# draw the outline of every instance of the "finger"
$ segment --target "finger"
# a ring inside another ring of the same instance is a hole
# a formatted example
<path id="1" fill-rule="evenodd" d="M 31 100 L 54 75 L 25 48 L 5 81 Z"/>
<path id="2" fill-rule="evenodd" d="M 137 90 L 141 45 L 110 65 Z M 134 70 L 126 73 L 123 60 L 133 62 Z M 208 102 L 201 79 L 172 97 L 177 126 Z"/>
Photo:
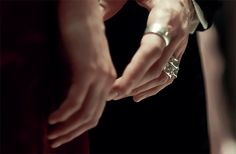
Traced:
<path id="1" fill-rule="evenodd" d="M 107 99 L 105 100 L 109 101 L 115 98 L 119 95 L 118 91 L 117 91 L 113 89 L 109 92 Z"/>
<path id="2" fill-rule="evenodd" d="M 168 61 L 173 53 L 174 51 L 175 53 L 176 47 L 177 49 L 179 45 L 179 41 L 178 39 L 174 39 L 169 46 L 165 48 L 161 57 L 152 65 L 148 71 L 138 83 L 132 92 L 131 96 L 132 94 L 133 96 L 133 92 L 137 90 L 140 91 L 137 88 L 147 84 L 148 83 L 152 82 L 155 83 L 156 87 L 159 84 L 161 84 L 161 80 L 157 78 L 162 78 L 166 76 L 164 75 L 163 77 L 162 72 L 165 65 Z M 159 81 L 160 83 L 158 83 Z"/>
<path id="3" fill-rule="evenodd" d="M 127 96 L 132 91 L 130 90 L 134 89 L 137 85 L 141 78 L 142 79 L 145 74 L 149 69 L 159 58 L 162 54 L 163 48 L 165 47 L 165 43 L 163 39 L 158 35 L 154 34 L 145 34 L 141 42 L 141 46 L 140 47 L 126 68 L 121 78 L 118 79 L 115 83 L 113 89 L 117 91 L 118 91 L 119 95 L 113 99 L 115 100 L 120 99 Z M 145 0 L 136 1 L 141 4 L 150 8 L 151 10 L 148 19 L 147 26 L 149 26 L 154 23 L 159 22 L 163 26 L 170 30 L 169 31 L 171 35 L 172 30 L 171 30 L 168 25 L 169 17 L 167 12 L 167 15 L 162 13 L 164 11 L 160 12 L 159 9 L 155 9 L 156 4 L 146 4 L 151 1 Z M 163 19 L 163 16 L 168 18 Z M 158 14 L 161 13 L 161 15 Z M 157 39 L 159 40 L 154 40 Z"/>
<path id="4" fill-rule="evenodd" d="M 140 93 L 134 96 L 133 95 L 133 100 L 136 102 L 140 102 L 142 100 L 157 94 L 159 92 L 163 89 L 169 85 L 174 81 L 169 79 L 167 82 L 160 86 L 155 87 L 146 91 Z"/>
<path id="5" fill-rule="evenodd" d="M 159 79 L 155 79 L 135 89 L 134 90 L 132 94 L 133 95 L 138 95 L 138 93 L 143 93 L 144 91 L 148 91 L 148 89 L 152 89 L 155 85 L 158 86 L 158 84 L 162 84 L 166 82 L 169 78 L 166 75 L 162 70 L 162 73 L 160 77 L 163 77 L 164 79 L 162 80 L 158 78 Z M 181 43 L 179 43 L 178 49 L 175 51 L 173 55 L 180 61 L 183 54 L 185 50 L 187 45 L 188 37 L 187 37 L 183 39 Z M 166 79 L 167 79 L 167 80 L 163 80 Z"/>
<path id="6" fill-rule="evenodd" d="M 54 139 L 62 135 L 64 135 L 70 132 L 79 127 L 90 120 L 93 116 L 96 109 L 98 105 L 97 100 L 100 94 L 100 87 L 96 85 L 92 85 L 89 89 L 86 97 L 80 109 L 66 121 L 60 124 L 52 130 L 48 137 L 50 139 Z"/>
<path id="7" fill-rule="evenodd" d="M 62 104 L 59 109 L 52 113 L 49 118 L 49 123 L 51 124 L 55 124 L 59 122 L 62 122 L 66 120 L 80 108 L 87 94 L 89 87 L 90 81 L 88 77 L 86 80 L 86 82 L 80 82 L 80 84 L 72 84 L 71 88 L 70 89 L 68 95 L 66 99 Z"/>
<path id="8" fill-rule="evenodd" d="M 102 94 L 101 94 L 99 99 L 97 101 L 99 102 L 97 108 L 95 109 L 97 109 L 94 113 L 93 118 L 86 122 L 85 122 L 78 127 L 72 131 L 57 138 L 53 141 L 52 146 L 54 148 L 55 148 L 70 141 L 79 136 L 87 130 L 92 128 L 96 126 L 100 118 L 105 107 L 105 98 L 108 92 L 108 90 L 106 90 L 102 92 L 104 93 Z M 107 87 L 106 89 L 108 89 Z"/>
<path id="9" fill-rule="evenodd" d="M 111 87 L 113 83 L 113 81 L 110 82 L 110 83 L 106 80 L 104 80 L 103 85 L 102 87 L 101 85 L 101 90 L 100 88 L 101 94 L 99 95 L 98 102 L 101 102 L 99 103 L 98 103 L 98 107 L 97 107 L 95 112 L 94 112 L 95 114 L 93 119 L 92 122 L 93 123 L 92 126 L 96 126 L 99 120 L 102 115 L 103 112 L 105 108 L 106 103 L 106 99 L 111 89 Z"/>
<path id="10" fill-rule="evenodd" d="M 140 87 L 145 84 L 154 80 L 153 83 L 155 80 L 155 84 L 158 84 L 156 79 L 162 72 L 164 67 L 168 62 L 168 61 L 172 56 L 177 58 L 180 60 L 179 58 L 181 58 L 185 50 L 187 44 L 188 38 L 188 36 L 182 37 L 184 36 L 179 36 L 172 40 L 171 44 L 167 47 L 165 48 L 161 57 L 161 58 L 158 59 L 156 63 L 155 62 L 148 71 L 149 72 L 146 72 L 142 79 L 135 84 L 133 89 L 136 89 L 138 87 Z M 115 100 L 123 98 L 128 96 L 132 96 L 133 90 L 130 93 L 122 96 L 113 98 Z"/>
<path id="11" fill-rule="evenodd" d="M 153 80 L 146 83 L 141 86 L 134 89 L 131 94 L 133 96 L 148 90 L 158 86 L 162 85 L 168 81 L 166 80 L 169 80 L 168 76 L 163 72 L 158 78 L 154 79 Z"/>
<path id="12" fill-rule="evenodd" d="M 188 40 L 189 36 L 187 35 L 186 35 L 181 42 L 180 47 L 179 46 L 178 50 L 175 51 L 173 55 L 173 57 L 175 57 L 177 59 L 181 60 L 182 57 L 188 44 Z"/>
<path id="13" fill-rule="evenodd" d="M 82 135 L 82 134 L 88 130 L 88 128 L 92 128 L 93 126 L 90 124 L 85 124 L 87 125 L 83 125 L 82 127 L 71 132 L 70 133 L 63 136 L 61 136 L 53 141 L 52 140 L 51 146 L 52 148 L 56 148 L 64 144 L 69 142 L 78 136 Z"/>
<path id="14" fill-rule="evenodd" d="M 113 88 L 116 91 L 118 91 L 119 95 L 118 97 L 121 97 L 125 95 L 130 92 L 133 88 L 132 86 L 136 84 L 143 76 L 148 70 L 158 59 L 161 55 L 164 47 L 165 47 L 165 42 L 158 35 L 150 34 L 146 34 L 148 35 L 144 35 L 141 44 L 140 48 L 139 48 L 134 56 L 131 61 L 126 68 L 123 74 L 120 78 L 115 81 Z"/>
<path id="15" fill-rule="evenodd" d="M 49 134 L 48 138 L 50 139 L 54 139 L 60 136 L 67 134 L 72 131 L 80 127 L 85 123 L 92 120 L 98 117 L 94 117 L 94 113 L 97 113 L 98 111 L 102 112 L 104 108 L 105 101 L 104 101 L 107 96 L 108 92 L 109 92 L 113 81 L 111 79 L 107 79 L 103 78 L 97 82 L 96 82 L 91 86 L 87 96 L 80 110 L 75 114 L 67 121 L 59 125 Z M 100 100 L 104 99 L 103 100 L 103 101 Z"/>
<path id="16" fill-rule="evenodd" d="M 142 85 L 147 83 L 159 77 L 162 72 L 164 67 L 168 62 L 168 60 L 172 57 L 174 57 L 180 60 L 185 50 L 187 43 L 188 38 L 184 37 L 185 38 L 175 38 L 168 47 L 165 48 L 162 55 L 154 65 L 153 63 L 153 65 L 142 79 L 137 86 L 138 87 L 142 86 Z"/>

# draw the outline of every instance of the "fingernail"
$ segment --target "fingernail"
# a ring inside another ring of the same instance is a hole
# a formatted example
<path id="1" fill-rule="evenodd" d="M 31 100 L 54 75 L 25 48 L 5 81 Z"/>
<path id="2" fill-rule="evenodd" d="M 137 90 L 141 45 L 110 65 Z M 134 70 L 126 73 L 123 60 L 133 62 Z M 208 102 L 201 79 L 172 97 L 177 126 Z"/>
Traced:
<path id="1" fill-rule="evenodd" d="M 113 98 L 113 100 L 119 100 L 119 97 L 115 97 L 117 98 Z"/>
<path id="2" fill-rule="evenodd" d="M 123 98 L 121 94 L 118 92 L 116 92 L 116 96 L 112 99 L 114 100 L 118 100 Z"/>
<path id="3" fill-rule="evenodd" d="M 125 98 L 118 95 L 117 97 L 113 98 L 113 100 L 119 100 L 123 98 Z"/>
<path id="4" fill-rule="evenodd" d="M 53 143 L 51 146 L 52 148 L 56 148 L 60 146 L 62 144 L 57 143 Z"/>
<path id="5" fill-rule="evenodd" d="M 112 91 L 110 94 L 108 99 L 106 100 L 109 101 L 113 99 L 119 95 L 117 91 Z"/>
<path id="6" fill-rule="evenodd" d="M 139 98 L 134 98 L 134 100 L 137 104 L 138 103 L 143 99 Z"/>
<path id="7" fill-rule="evenodd" d="M 147 98 L 147 96 L 140 96 L 134 99 L 136 103 L 138 103 L 143 100 Z"/>
<path id="8" fill-rule="evenodd" d="M 52 120 L 50 120 L 47 122 L 51 125 L 55 124 L 56 122 Z"/>
<path id="9" fill-rule="evenodd" d="M 49 134 L 51 135 L 48 135 L 48 139 L 51 140 L 56 138 L 57 136 L 53 134 Z"/>
<path id="10" fill-rule="evenodd" d="M 58 122 L 52 117 L 54 117 L 53 114 L 50 116 L 49 115 L 48 123 L 51 125 L 56 124 Z"/>

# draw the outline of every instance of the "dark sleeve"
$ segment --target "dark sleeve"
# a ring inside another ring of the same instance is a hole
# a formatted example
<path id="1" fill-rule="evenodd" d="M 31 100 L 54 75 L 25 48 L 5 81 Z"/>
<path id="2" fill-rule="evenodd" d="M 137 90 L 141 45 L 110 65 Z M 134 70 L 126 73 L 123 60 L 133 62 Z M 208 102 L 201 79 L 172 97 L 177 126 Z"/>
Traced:
<path id="1" fill-rule="evenodd" d="M 212 25 L 214 17 L 214 16 L 216 13 L 219 8 L 220 10 L 220 7 L 222 4 L 221 0 L 195 0 L 202 10 L 204 14 L 205 18 L 209 25 L 208 28 Z M 198 31 L 203 31 L 204 29 L 200 23 L 197 28 Z"/>

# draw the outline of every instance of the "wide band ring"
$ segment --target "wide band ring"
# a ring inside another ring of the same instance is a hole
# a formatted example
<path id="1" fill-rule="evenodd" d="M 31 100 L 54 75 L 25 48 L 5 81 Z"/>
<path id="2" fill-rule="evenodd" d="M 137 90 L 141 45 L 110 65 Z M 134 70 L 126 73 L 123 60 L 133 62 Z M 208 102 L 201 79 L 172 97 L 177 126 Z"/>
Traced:
<path id="1" fill-rule="evenodd" d="M 173 57 L 171 57 L 167 64 L 165 66 L 163 70 L 163 72 L 165 72 L 167 74 L 170 79 L 174 79 L 178 77 L 177 76 L 179 69 L 179 63 L 178 59 L 177 59 Z"/>
<path id="2" fill-rule="evenodd" d="M 158 23 L 155 23 L 153 24 L 148 27 L 147 26 L 144 33 L 146 34 L 150 33 L 155 34 L 159 36 L 165 41 L 165 45 L 167 46 L 169 45 L 171 41 L 171 37 L 170 33 L 169 33 L 167 28 L 162 26 Z"/>

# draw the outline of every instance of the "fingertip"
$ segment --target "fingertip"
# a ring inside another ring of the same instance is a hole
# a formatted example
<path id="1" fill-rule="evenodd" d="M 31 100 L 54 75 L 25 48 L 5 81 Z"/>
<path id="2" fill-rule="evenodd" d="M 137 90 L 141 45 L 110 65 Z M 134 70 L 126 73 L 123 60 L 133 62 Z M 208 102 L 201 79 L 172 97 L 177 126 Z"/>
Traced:
<path id="1" fill-rule="evenodd" d="M 114 90 L 111 90 L 111 91 L 108 96 L 107 101 L 113 100 L 113 99 L 119 95 L 118 91 Z"/>
<path id="2" fill-rule="evenodd" d="M 118 100 L 122 99 L 126 97 L 127 97 L 129 96 L 124 93 L 118 93 L 116 97 L 113 98 L 113 100 Z"/>
<path id="3" fill-rule="evenodd" d="M 62 145 L 58 143 L 53 143 L 52 145 L 51 143 L 51 148 L 55 148 L 54 149 L 59 147 L 60 146 Z"/>
<path id="4" fill-rule="evenodd" d="M 139 103 L 142 99 L 138 97 L 133 97 L 133 99 L 135 103 Z"/>
<path id="5" fill-rule="evenodd" d="M 109 96 L 109 100 L 118 100 L 124 97 L 124 92 L 120 86 L 121 85 L 116 84 L 118 85 L 113 86 L 113 88 Z"/>
<path id="6" fill-rule="evenodd" d="M 48 140 L 52 140 L 56 138 L 57 138 L 57 136 L 53 134 L 50 134 L 46 137 L 48 137 Z"/>
<path id="7" fill-rule="evenodd" d="M 53 125 L 57 123 L 56 121 L 49 119 L 48 122 L 50 125 Z"/>
<path id="8" fill-rule="evenodd" d="M 141 94 L 137 94 L 139 95 L 133 96 L 133 100 L 137 103 L 138 103 L 145 99 L 149 97 L 148 95 Z"/>
<path id="9" fill-rule="evenodd" d="M 117 97 L 112 99 L 112 100 L 116 100 L 115 101 L 122 99 L 121 97 Z"/>
<path id="10" fill-rule="evenodd" d="M 48 122 L 50 125 L 53 125 L 57 123 L 58 122 L 58 118 L 57 120 L 56 116 L 57 118 L 56 113 L 52 113 L 49 117 Z"/>

